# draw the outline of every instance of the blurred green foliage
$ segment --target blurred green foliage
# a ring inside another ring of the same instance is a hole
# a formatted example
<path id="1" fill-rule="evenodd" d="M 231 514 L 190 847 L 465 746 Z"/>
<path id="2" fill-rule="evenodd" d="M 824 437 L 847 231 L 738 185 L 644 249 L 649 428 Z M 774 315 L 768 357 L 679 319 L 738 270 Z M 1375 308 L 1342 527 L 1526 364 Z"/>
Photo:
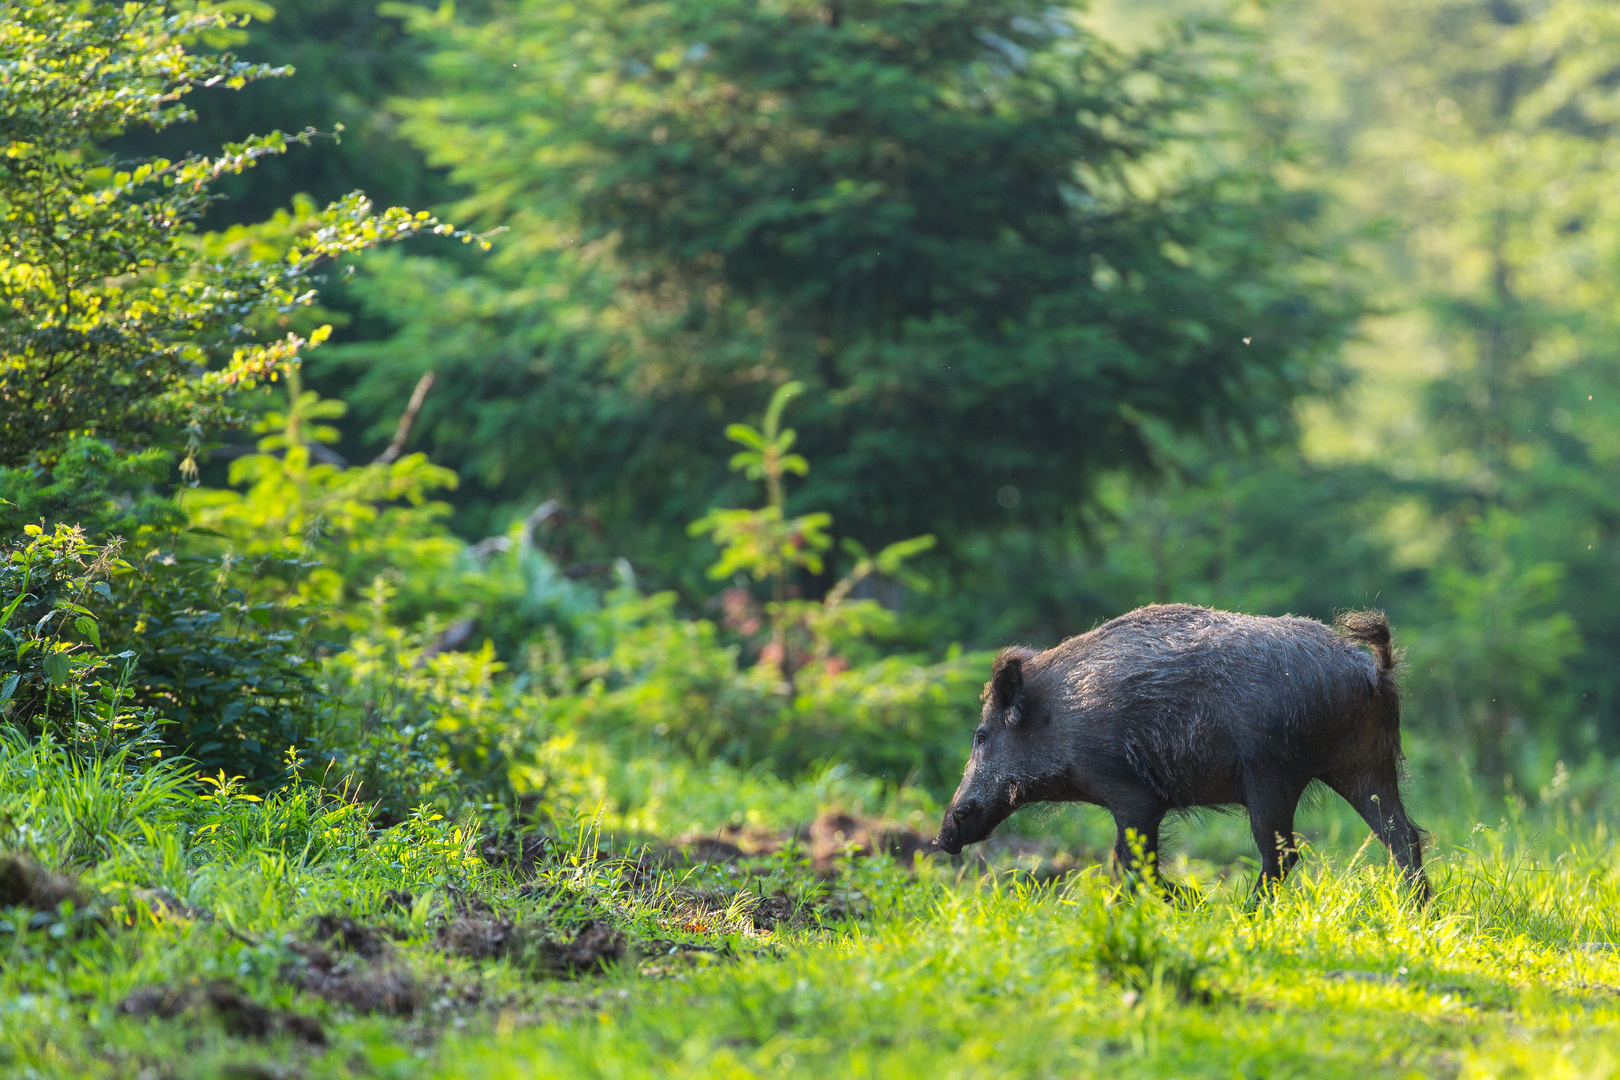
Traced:
<path id="1" fill-rule="evenodd" d="M 655 6 L 605 0 L 577 6 L 515 3 L 480 21 L 418 12 L 416 29 L 431 46 L 432 91 L 401 104 L 405 132 L 468 193 L 455 212 L 508 232 L 488 262 L 467 272 L 433 258 L 376 261 L 354 286 L 366 312 L 397 327 L 385 342 L 349 345 L 341 355 L 359 377 L 351 400 L 380 425 L 391 422 L 403 390 L 427 369 L 449 377 L 458 391 L 431 397 L 422 413 L 423 446 L 462 476 L 468 511 L 553 497 L 593 508 L 625 553 L 688 581 L 695 555 L 681 537 L 686 523 L 729 495 L 715 421 L 759 409 L 777 386 L 797 379 L 809 387 L 800 445 L 820 465 L 798 498 L 881 544 L 931 530 L 949 557 L 968 530 L 1062 523 L 1108 467 L 1154 470 L 1143 427 L 1156 421 L 1223 445 L 1286 430 L 1285 402 L 1331 379 L 1331 354 L 1349 310 L 1309 228 L 1314 202 L 1276 179 L 1287 149 L 1256 124 L 1229 124 L 1221 95 L 1268 93 L 1266 77 L 1227 78 L 1244 47 L 1214 24 L 1199 41 L 1122 52 L 1066 10 L 1039 3 L 699 3 Z M 999 505 L 997 492 L 1017 488 L 1017 511 Z"/>
<path id="2" fill-rule="evenodd" d="M 273 783 L 285 738 L 361 773 L 396 816 L 419 798 L 455 800 L 458 781 L 508 800 L 570 740 L 798 774 L 831 760 L 937 788 L 955 767 L 950 726 L 971 711 L 970 645 L 1047 644 L 1137 604 L 1178 599 L 1272 614 L 1383 605 L 1407 646 L 1408 721 L 1441 753 L 1532 789 L 1570 761 L 1620 746 L 1616 401 L 1614 217 L 1605 189 L 1619 108 L 1603 62 L 1620 31 L 1607 7 L 1581 0 L 1280 5 L 1218 13 L 1175 0 L 1146 5 L 703 3 L 359 9 L 313 1 L 174 15 L 173 37 L 134 34 L 73 129 L 40 105 L 117 15 L 109 5 L 38 5 L 7 24 L 12 48 L 51 56 L 11 121 L 45 135 L 9 168 L 118 221 L 84 218 L 85 278 L 62 294 L 97 317 L 58 335 L 28 255 L 48 238 L 12 198 L 17 386 L 63 341 L 77 371 L 6 407 L 18 449 L 0 478 L 5 525 L 83 523 L 86 545 L 126 537 L 106 640 L 147 632 L 135 668 L 168 745 Z M 358 196 L 318 212 L 351 179 L 455 203 L 457 214 L 506 231 L 482 262 L 423 247 L 369 256 L 348 291 L 326 282 L 322 303 L 361 306 L 338 361 L 301 376 L 295 359 L 335 316 L 315 306 L 315 263 L 428 219 L 370 225 Z M 274 125 L 344 126 L 346 140 L 286 156 L 276 135 L 198 162 L 183 152 Z M 119 112 L 118 80 L 170 90 L 159 113 Z M 258 445 L 213 447 L 226 422 L 257 421 Z M 210 479 L 172 499 L 175 460 Z M 109 161 L 145 146 L 182 164 Z M 365 464 L 365 428 L 398 444 Z M 220 53 L 303 67 L 285 78 Z M 228 311 L 209 298 L 260 274 Z M 831 542 L 832 519 L 875 546 Z M 799 386 L 792 432 L 780 412 Z"/>
<path id="3" fill-rule="evenodd" d="M 118 161 L 97 145 L 133 129 L 159 130 L 191 117 L 181 100 L 195 84 L 240 86 L 279 73 L 269 66 L 188 52 L 185 45 L 210 32 L 228 32 L 238 20 L 214 10 L 79 2 L 14 4 L 0 21 L 0 54 L 8 57 L 6 106 L 0 124 L 8 148 L 0 172 L 0 288 L 9 317 L 0 328 L 0 399 L 0 468 L 49 467 L 69 439 L 88 434 L 127 446 L 176 445 L 178 429 L 230 422 L 236 395 L 272 378 L 331 328 L 255 342 L 244 330 L 255 316 L 309 305 L 313 271 L 336 256 L 439 227 L 434 219 L 395 208 L 375 217 L 363 196 L 352 193 L 300 222 L 291 246 L 274 257 L 208 258 L 195 242 L 195 228 L 217 180 L 284 152 L 292 138 L 279 131 L 226 144 L 218 156 Z"/>
<path id="4" fill-rule="evenodd" d="M 1321 63 L 1301 78 L 1315 89 L 1312 119 L 1343 214 L 1388 222 L 1360 246 L 1382 315 L 1369 320 L 1349 358 L 1362 376 L 1340 414 L 1316 421 L 1305 448 L 1320 463 L 1380 468 L 1402 496 L 1366 524 L 1392 548 L 1392 563 L 1421 583 L 1389 606 L 1414 630 L 1411 683 L 1423 718 L 1494 778 L 1511 769 L 1545 777 L 1554 756 L 1620 749 L 1620 689 L 1614 658 L 1620 650 L 1620 487 L 1617 482 L 1620 358 L 1615 349 L 1617 216 L 1606 178 L 1615 154 L 1620 93 L 1608 73 L 1620 29 L 1613 6 L 1581 0 L 1507 3 L 1302 5 L 1276 27 L 1279 49 L 1306 47 Z"/>
<path id="5" fill-rule="evenodd" d="M 326 136 L 321 142 L 260 163 L 253 171 L 222 178 L 217 190 L 223 198 L 209 205 L 205 224 L 211 228 L 258 224 L 286 206 L 291 195 L 299 192 L 322 204 L 360 189 L 381 205 L 431 206 L 452 196 L 456 190 L 398 131 L 400 116 L 387 105 L 392 96 L 416 92 L 428 76 L 423 59 L 428 43 L 406 32 L 402 21 L 378 10 L 386 5 L 335 0 L 236 0 L 219 6 L 244 19 L 238 27 L 205 35 L 194 46 L 205 54 L 227 49 L 245 61 L 287 68 L 285 77 L 254 82 L 238 89 L 201 85 L 186 101 L 195 118 L 182 127 L 129 132 L 110 144 L 120 154 L 176 158 L 200 148 L 235 142 L 264 131 L 314 129 Z M 461 0 L 455 7 L 465 17 L 475 17 L 489 6 L 481 0 Z"/>

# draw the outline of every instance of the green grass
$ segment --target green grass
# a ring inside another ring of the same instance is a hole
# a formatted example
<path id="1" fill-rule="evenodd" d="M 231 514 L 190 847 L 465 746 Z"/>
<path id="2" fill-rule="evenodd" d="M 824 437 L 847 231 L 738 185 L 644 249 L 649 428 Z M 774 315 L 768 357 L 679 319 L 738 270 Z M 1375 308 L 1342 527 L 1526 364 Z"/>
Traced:
<path id="1" fill-rule="evenodd" d="M 1171 912 L 1156 902 L 1117 902 L 1108 884 L 1091 874 L 1057 891 L 991 885 L 938 892 L 921 905 L 901 903 L 869 930 L 769 960 L 703 973 L 676 987 L 648 987 L 589 1022 L 554 1023 L 496 1038 L 455 1038 L 443 1049 L 436 1075 L 727 1076 L 1232 1076 L 1509 1075 L 1516 1066 L 1531 1066 L 1524 1075 L 1601 1075 L 1620 1020 L 1613 995 L 1620 976 L 1613 954 L 1570 950 L 1568 933 L 1530 934 L 1492 924 L 1459 903 L 1479 881 L 1459 867 L 1432 915 L 1406 911 L 1385 875 L 1375 870 L 1303 880 L 1251 918 L 1223 899 L 1195 912 Z M 1592 929 L 1543 909 L 1540 929 L 1582 934 Z"/>
<path id="2" fill-rule="evenodd" d="M 611 819 L 714 828 L 751 809 L 713 796 L 736 777 L 672 771 L 659 796 L 674 818 L 625 804 L 583 822 L 529 867 L 484 854 L 521 849 L 495 822 L 451 821 L 426 812 L 387 830 L 370 827 L 363 807 L 309 783 L 256 802 L 229 785 L 199 784 L 173 765 L 133 773 L 124 762 L 77 763 L 53 746 L 0 740 L 0 819 L 5 848 L 82 872 L 78 896 L 45 913 L 25 904 L 0 911 L 0 1067 L 6 1075 L 168 1077 L 666 1076 L 949 1077 L 1609 1076 L 1620 1069 L 1620 885 L 1607 818 L 1554 800 L 1532 812 L 1511 801 L 1490 828 L 1432 812 L 1434 903 L 1422 911 L 1408 903 L 1382 855 L 1330 804 L 1304 821 L 1317 846 L 1275 898 L 1250 912 L 1244 863 L 1219 860 L 1237 846 L 1243 819 L 1217 817 L 1187 826 L 1178 863 L 1202 882 L 1204 902 L 1187 910 L 1119 889 L 1102 866 L 1040 884 L 1027 872 L 980 873 L 926 860 L 913 871 L 883 858 L 853 861 L 822 878 L 792 849 L 746 863 L 681 866 L 610 855 L 600 827 Z M 854 793 L 874 812 L 921 813 L 906 797 L 829 773 L 818 790 L 757 776 L 733 790 L 756 792 L 783 820 Z M 413 989 L 411 1015 L 366 1012 L 352 995 L 316 992 L 311 955 L 324 947 L 334 980 L 401 979 Z M 606 970 L 569 973 L 553 954 L 593 924 L 613 924 L 625 941 L 622 958 Z M 375 933 L 375 956 L 322 940 L 312 919 L 345 916 Z M 1089 844 L 1103 824 L 1091 814 L 1048 816 L 1047 844 Z M 513 944 L 491 956 L 452 947 L 459 931 L 506 927 Z M 764 901 L 798 911 L 793 925 L 757 930 L 754 915 Z M 171 1005 L 128 1014 L 119 1005 L 166 995 Z M 321 1026 L 324 1047 L 299 1034 L 300 1016 Z"/>

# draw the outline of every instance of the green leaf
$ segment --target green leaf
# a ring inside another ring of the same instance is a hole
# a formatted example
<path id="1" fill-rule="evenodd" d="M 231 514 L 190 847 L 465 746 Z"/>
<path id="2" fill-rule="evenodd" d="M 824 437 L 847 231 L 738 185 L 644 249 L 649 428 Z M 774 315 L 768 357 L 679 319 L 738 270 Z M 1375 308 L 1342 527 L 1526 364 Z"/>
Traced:
<path id="1" fill-rule="evenodd" d="M 32 566 L 29 566 L 25 572 L 23 581 L 18 593 L 10 602 L 0 616 L 0 629 L 8 625 L 11 618 L 26 595 L 31 578 Z"/>
<path id="2" fill-rule="evenodd" d="M 936 546 L 937 540 L 931 533 L 921 536 L 896 542 L 886 546 L 880 551 L 875 560 L 879 571 L 885 574 L 894 574 L 904 561 Z"/>
<path id="3" fill-rule="evenodd" d="M 88 638 L 99 649 L 101 645 L 99 629 L 94 619 L 86 616 L 80 616 L 75 622 L 76 627 L 82 635 Z"/>
<path id="4" fill-rule="evenodd" d="M 761 452 L 766 448 L 766 440 L 760 432 L 746 424 L 732 423 L 726 427 L 725 434 L 728 439 Z"/>
<path id="5" fill-rule="evenodd" d="M 6 681 L 3 687 L 0 687 L 0 704 L 10 700 L 16 691 L 20 678 L 20 673 L 13 673 Z"/>
<path id="6" fill-rule="evenodd" d="M 801 381 L 790 381 L 777 389 L 773 395 L 767 408 L 763 430 L 766 439 L 774 439 L 782 413 L 789 399 L 801 392 L 805 386 Z"/>
<path id="7" fill-rule="evenodd" d="M 52 684 L 59 687 L 67 685 L 71 676 L 72 666 L 71 660 L 66 653 L 57 651 L 47 654 L 44 659 L 43 666 L 46 677 Z"/>

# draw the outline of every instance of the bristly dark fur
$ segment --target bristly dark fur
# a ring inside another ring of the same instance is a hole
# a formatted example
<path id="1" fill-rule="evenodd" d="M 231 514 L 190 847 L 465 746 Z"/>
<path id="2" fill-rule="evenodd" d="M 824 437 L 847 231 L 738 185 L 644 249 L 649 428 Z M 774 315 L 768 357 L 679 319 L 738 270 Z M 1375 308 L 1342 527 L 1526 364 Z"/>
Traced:
<path id="1" fill-rule="evenodd" d="M 1381 667 L 1387 670 L 1392 669 L 1399 663 L 1399 657 L 1393 648 L 1390 629 L 1384 611 L 1373 609 L 1341 613 L 1336 617 L 1335 624 L 1346 631 L 1346 636 L 1372 648 L 1379 659 Z"/>
<path id="2" fill-rule="evenodd" d="M 1262 883 L 1278 878 L 1293 860 L 1293 817 L 1299 798 L 1316 779 L 1354 804 L 1422 890 L 1420 835 L 1407 818 L 1399 794 L 1400 700 L 1393 673 L 1398 657 L 1382 612 L 1352 612 L 1339 616 L 1340 634 L 1314 619 L 1252 617 L 1187 605 L 1159 605 L 1138 609 L 1046 651 L 1012 648 L 998 655 L 968 769 L 942 825 L 938 843 L 949 851 L 984 838 L 1019 805 L 1042 801 L 1084 801 L 1110 809 L 1120 830 L 1119 857 L 1133 859 L 1126 831 L 1134 830 L 1152 856 L 1165 814 L 1201 807 L 1243 806 L 1248 810 L 1263 866 Z"/>

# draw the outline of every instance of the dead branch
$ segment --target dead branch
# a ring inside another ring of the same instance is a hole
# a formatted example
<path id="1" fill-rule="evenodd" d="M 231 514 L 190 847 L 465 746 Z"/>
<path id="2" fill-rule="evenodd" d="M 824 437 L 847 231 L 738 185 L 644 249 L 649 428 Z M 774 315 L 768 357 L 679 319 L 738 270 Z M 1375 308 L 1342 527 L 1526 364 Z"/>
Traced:
<path id="1" fill-rule="evenodd" d="M 406 409 L 400 419 L 390 445 L 374 459 L 374 464 L 389 464 L 397 460 L 403 451 L 415 420 L 435 380 L 435 372 L 429 371 L 422 376 L 417 383 Z"/>

